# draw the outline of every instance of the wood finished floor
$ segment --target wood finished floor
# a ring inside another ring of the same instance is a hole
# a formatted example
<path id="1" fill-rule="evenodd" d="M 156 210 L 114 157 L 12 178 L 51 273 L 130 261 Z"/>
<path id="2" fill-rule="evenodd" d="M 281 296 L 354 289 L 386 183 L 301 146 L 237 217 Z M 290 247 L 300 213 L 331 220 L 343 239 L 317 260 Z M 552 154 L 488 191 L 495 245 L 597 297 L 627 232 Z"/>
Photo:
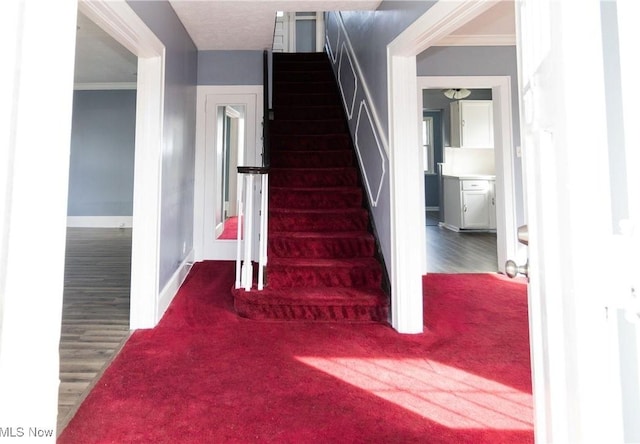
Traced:
<path id="1" fill-rule="evenodd" d="M 470 273 L 493 272 L 498 272 L 497 255 L 496 234 L 483 232 L 455 232 L 438 226 L 437 212 L 428 211 L 427 216 L 426 236 L 427 244 L 427 271 L 438 273 Z"/>
<path id="2" fill-rule="evenodd" d="M 60 350 L 60 382 L 58 408 L 58 434 L 62 431 L 103 371 L 122 346 L 129 335 L 129 308 L 131 253 L 131 229 L 77 228 L 67 228 L 63 307 Z"/>
<path id="3" fill-rule="evenodd" d="M 67 232 L 67 243 L 61 343 L 60 348 L 60 379 L 58 421 L 58 434 L 62 431 L 92 387 L 129 336 L 129 307 L 131 252 L 131 229 L 69 228 Z M 489 233 L 457 233 L 437 226 L 436 214 L 428 214 L 426 227 L 428 272 L 449 273 L 497 272 L 496 245 L 496 235 Z"/>

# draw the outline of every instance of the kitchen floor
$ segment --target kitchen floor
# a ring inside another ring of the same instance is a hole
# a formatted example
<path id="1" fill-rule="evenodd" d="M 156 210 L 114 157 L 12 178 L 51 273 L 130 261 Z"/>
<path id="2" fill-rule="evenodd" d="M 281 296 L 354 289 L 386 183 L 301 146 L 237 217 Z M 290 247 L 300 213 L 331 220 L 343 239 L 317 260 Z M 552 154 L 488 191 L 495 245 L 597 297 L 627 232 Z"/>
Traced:
<path id="1" fill-rule="evenodd" d="M 427 272 L 444 273 L 475 273 L 498 272 L 497 257 L 496 233 L 480 232 L 455 232 L 438 226 L 438 211 L 426 211 Z"/>

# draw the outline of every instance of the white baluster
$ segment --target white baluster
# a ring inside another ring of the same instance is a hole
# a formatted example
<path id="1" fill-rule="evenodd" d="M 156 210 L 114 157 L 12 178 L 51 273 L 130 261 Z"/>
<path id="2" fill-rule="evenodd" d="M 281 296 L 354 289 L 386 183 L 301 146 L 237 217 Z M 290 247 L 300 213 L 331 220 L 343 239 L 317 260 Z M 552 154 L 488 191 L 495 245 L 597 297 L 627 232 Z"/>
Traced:
<path id="1" fill-rule="evenodd" d="M 254 175 L 249 173 L 246 191 L 246 214 L 244 222 L 244 235 L 243 239 L 245 252 L 242 268 L 242 285 L 246 291 L 250 291 L 253 283 L 253 268 L 251 255 L 253 236 L 253 213 Z"/>
<path id="2" fill-rule="evenodd" d="M 262 194 L 261 203 L 260 226 L 259 264 L 258 290 L 263 290 L 264 286 L 264 272 L 267 262 L 267 252 L 268 230 L 268 175 L 263 173 L 261 187 Z"/>
<path id="3" fill-rule="evenodd" d="M 236 265 L 235 286 L 236 290 L 241 287 L 241 258 L 242 238 L 243 214 L 243 208 L 244 204 L 243 199 L 243 183 L 245 179 L 245 174 L 238 174 L 237 183 L 237 201 L 238 213 L 237 240 Z"/>

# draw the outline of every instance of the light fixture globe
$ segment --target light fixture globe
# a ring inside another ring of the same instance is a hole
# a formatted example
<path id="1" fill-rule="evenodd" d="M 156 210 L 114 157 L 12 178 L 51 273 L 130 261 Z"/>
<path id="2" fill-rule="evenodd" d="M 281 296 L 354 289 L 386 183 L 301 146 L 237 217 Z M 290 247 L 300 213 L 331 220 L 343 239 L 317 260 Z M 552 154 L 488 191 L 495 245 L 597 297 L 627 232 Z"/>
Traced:
<path id="1" fill-rule="evenodd" d="M 463 88 L 452 88 L 443 91 L 444 94 L 447 98 L 457 100 L 459 99 L 463 99 L 467 97 L 471 94 L 471 91 L 467 89 Z"/>

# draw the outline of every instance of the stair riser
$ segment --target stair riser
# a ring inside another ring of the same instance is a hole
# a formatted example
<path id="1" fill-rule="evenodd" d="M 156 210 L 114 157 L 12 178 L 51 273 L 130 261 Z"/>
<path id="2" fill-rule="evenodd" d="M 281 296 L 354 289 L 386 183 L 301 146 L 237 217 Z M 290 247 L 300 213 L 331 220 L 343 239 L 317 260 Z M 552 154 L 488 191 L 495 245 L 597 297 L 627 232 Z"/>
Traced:
<path id="1" fill-rule="evenodd" d="M 307 72 L 298 70 L 276 70 L 273 79 L 275 85 L 274 90 L 281 92 L 286 92 L 287 88 L 280 89 L 278 87 L 281 82 L 291 83 L 290 82 L 313 84 L 317 82 L 332 82 L 335 86 L 334 74 L 329 70 L 319 70 Z"/>
<path id="2" fill-rule="evenodd" d="M 358 187 L 347 191 L 336 191 L 328 193 L 320 190 L 316 191 L 307 189 L 300 190 L 294 189 L 271 189 L 269 199 L 270 208 L 277 209 L 335 209 L 358 208 L 362 206 L 362 192 Z"/>
<path id="3" fill-rule="evenodd" d="M 315 120 L 338 119 L 344 119 L 344 114 L 342 108 L 337 106 L 321 106 L 317 107 L 292 107 L 284 109 L 278 111 L 276 116 L 276 121 L 281 119 L 284 120 Z"/>
<path id="4" fill-rule="evenodd" d="M 295 287 L 349 287 L 380 288 L 382 280 L 381 271 L 365 267 L 340 268 L 304 267 L 290 267 L 268 266 L 267 273 L 269 287 L 273 289 Z"/>
<path id="5" fill-rule="evenodd" d="M 327 171 L 322 169 L 316 170 L 304 170 L 300 171 L 296 170 L 280 170 L 278 171 L 272 170 L 269 176 L 269 181 L 272 186 L 309 187 L 355 186 L 358 184 L 358 178 L 356 170 L 352 168 L 345 168 L 344 170 L 334 171 Z"/>
<path id="6" fill-rule="evenodd" d="M 291 258 L 322 258 L 326 259 L 339 258 L 347 258 L 372 257 L 374 253 L 374 244 L 373 239 L 363 238 L 343 238 L 321 239 L 315 238 L 307 239 L 280 237 L 268 241 L 268 255 L 276 257 Z"/>
<path id="7" fill-rule="evenodd" d="M 347 150 L 341 151 L 312 152 L 292 151 L 275 151 L 271 153 L 271 166 L 275 168 L 319 168 L 342 167 L 349 167 L 354 165 L 353 153 Z"/>
<path id="8" fill-rule="evenodd" d="M 319 151 L 338 150 L 351 150 L 351 142 L 349 136 L 345 134 L 319 135 L 313 136 L 287 135 L 277 135 L 273 134 L 270 140 L 272 150 L 272 154 L 278 151 L 300 151 L 315 150 Z"/>
<path id="9" fill-rule="evenodd" d="M 335 82 L 331 79 L 328 81 L 318 82 L 314 83 L 301 81 L 298 82 L 294 81 L 279 81 L 275 86 L 278 90 L 288 92 L 286 93 L 309 94 L 315 94 L 319 93 L 332 94 L 337 96 L 339 91 L 336 88 Z"/>
<path id="10" fill-rule="evenodd" d="M 368 225 L 368 218 L 367 214 L 360 214 L 356 215 L 348 214 L 335 214 L 319 215 L 315 213 L 309 214 L 299 214 L 293 215 L 278 213 L 270 216 L 269 223 L 269 232 L 288 231 L 299 229 L 305 231 L 325 232 L 336 231 L 363 231 L 367 229 Z"/>
<path id="11" fill-rule="evenodd" d="M 312 106 L 319 105 L 335 105 L 338 98 L 337 94 L 324 93 L 316 94 L 308 94 L 302 93 L 298 94 L 294 93 L 284 93 L 282 94 L 274 95 L 273 100 L 273 104 L 276 114 L 279 109 L 291 106 L 312 105 Z"/>
<path id="12" fill-rule="evenodd" d="M 280 61 L 274 66 L 273 73 L 274 78 L 277 78 L 281 73 L 295 71 L 310 73 L 318 71 L 322 72 L 326 72 L 330 70 L 330 66 L 326 58 L 322 60 L 291 61 Z"/>
<path id="13" fill-rule="evenodd" d="M 348 130 L 346 123 L 344 119 L 338 120 L 277 120 L 270 123 L 270 134 L 291 134 L 302 135 L 333 134 L 346 133 Z"/>
<path id="14" fill-rule="evenodd" d="M 234 303 L 236 311 L 240 316 L 256 320 L 314 321 L 319 322 L 380 323 L 387 323 L 388 311 L 386 306 L 363 306 L 357 305 L 349 306 L 345 305 L 333 306 L 297 305 L 293 306 L 289 305 L 270 305 L 267 303 L 258 305 L 249 303 L 240 299 L 236 298 Z"/>

